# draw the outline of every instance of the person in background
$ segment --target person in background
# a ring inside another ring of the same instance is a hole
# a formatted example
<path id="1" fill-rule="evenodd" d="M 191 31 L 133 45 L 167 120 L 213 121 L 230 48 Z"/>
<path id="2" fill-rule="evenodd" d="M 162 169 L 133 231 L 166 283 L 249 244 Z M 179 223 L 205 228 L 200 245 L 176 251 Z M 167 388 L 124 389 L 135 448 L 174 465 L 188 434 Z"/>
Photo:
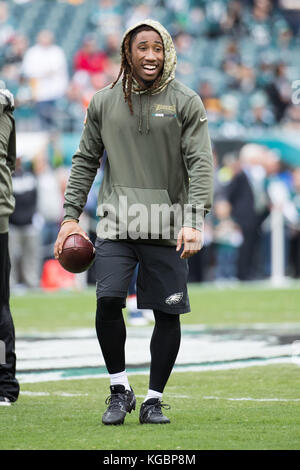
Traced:
<path id="1" fill-rule="evenodd" d="M 243 238 L 239 227 L 231 217 L 231 206 L 229 202 L 225 200 L 217 200 L 214 205 L 214 240 L 216 256 L 216 280 L 232 280 L 237 279 L 237 264 L 238 250 Z"/>
<path id="2" fill-rule="evenodd" d="M 243 281 L 256 279 L 257 267 L 255 261 L 257 250 L 261 237 L 261 226 L 269 212 L 268 196 L 267 195 L 265 185 L 266 172 L 263 166 L 263 161 L 266 151 L 264 147 L 256 144 L 246 144 L 241 148 L 239 156 L 240 170 L 234 176 L 226 188 L 226 198 L 232 206 L 232 216 L 242 230 L 243 237 L 243 241 L 239 248 L 237 278 Z"/>
<path id="3" fill-rule="evenodd" d="M 292 201 L 297 212 L 297 219 L 294 224 L 290 228 L 290 256 L 292 267 L 292 273 L 295 278 L 300 278 L 300 167 L 296 167 L 292 172 Z"/>
<path id="4" fill-rule="evenodd" d="M 290 237 L 292 230 L 298 226 L 298 213 L 296 204 L 297 198 L 293 200 L 292 178 L 289 171 L 287 171 L 279 156 L 274 150 L 266 149 L 263 162 L 266 173 L 266 180 L 265 184 L 270 212 L 269 216 L 265 219 L 262 225 L 262 249 L 261 260 L 263 263 L 264 272 L 266 277 L 271 276 L 272 264 L 272 245 L 271 240 L 273 231 L 278 229 L 276 226 L 272 228 L 272 213 L 275 211 L 280 212 L 282 216 L 283 244 L 284 270 L 286 272 L 288 268 L 288 263 L 290 247 Z"/>
<path id="5" fill-rule="evenodd" d="M 9 220 L 10 226 L 10 234 L 9 247 L 11 258 L 11 287 L 15 288 L 21 284 L 29 288 L 36 288 L 39 286 L 40 272 L 40 234 L 34 223 L 34 219 L 37 209 L 37 181 L 35 176 L 31 170 L 26 167 L 19 156 L 16 161 L 16 167 L 14 175 L 12 176 L 13 192 L 15 199 L 15 211 L 11 215 Z"/>
<path id="6" fill-rule="evenodd" d="M 14 212 L 15 202 L 12 187 L 12 179 L 11 175 L 15 168 L 16 154 L 16 146 L 15 125 L 13 116 L 14 102 L 13 97 L 2 82 L 0 85 L 0 173 L 1 177 L 0 182 L 0 349 L 1 353 L 0 358 L 0 405 L 9 405 L 17 400 L 19 395 L 19 384 L 15 376 L 16 370 L 15 337 L 14 324 L 10 309 L 10 287 L 9 283 L 10 273 L 10 264 L 8 238 L 9 224 L 9 216 Z"/>
<path id="7" fill-rule="evenodd" d="M 48 155 L 43 150 L 33 158 L 33 167 L 37 182 L 38 197 L 37 198 L 37 211 L 40 218 L 41 230 L 41 252 L 42 262 L 53 257 L 53 248 L 55 241 L 58 228 L 62 218 L 61 206 L 63 199 L 63 182 L 60 177 L 63 172 L 58 168 L 53 168 L 49 161 Z M 44 191 L 46 187 L 48 191 Z"/>
<path id="8" fill-rule="evenodd" d="M 54 37 L 52 32 L 48 30 L 43 30 L 38 33 L 36 44 L 31 47 L 26 51 L 22 65 L 22 74 L 30 81 L 36 106 L 36 110 L 40 120 L 40 125 L 42 130 L 53 130 L 56 126 L 55 119 L 56 103 L 66 92 L 68 81 L 67 65 L 64 53 L 61 47 L 54 44 Z"/>
<path id="9" fill-rule="evenodd" d="M 94 35 L 88 35 L 84 38 L 82 46 L 75 55 L 74 60 L 74 70 L 77 71 L 81 70 L 85 71 L 90 74 L 106 71 L 105 70 L 108 64 L 108 58 L 105 53 L 98 49 L 96 39 Z"/>

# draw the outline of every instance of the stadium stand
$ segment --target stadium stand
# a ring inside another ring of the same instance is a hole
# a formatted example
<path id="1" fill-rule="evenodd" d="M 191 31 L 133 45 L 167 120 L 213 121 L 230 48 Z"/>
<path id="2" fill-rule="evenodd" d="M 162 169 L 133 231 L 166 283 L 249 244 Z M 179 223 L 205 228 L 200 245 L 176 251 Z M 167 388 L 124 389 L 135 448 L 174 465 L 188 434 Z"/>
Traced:
<path id="1" fill-rule="evenodd" d="M 288 115 L 277 116 L 275 100 L 281 102 L 283 90 L 282 81 L 286 80 L 290 83 L 297 78 L 300 56 L 297 52 L 299 48 L 299 10 L 294 12 L 293 21 L 287 11 L 280 6 L 285 2 L 256 1 L 218 0 L 211 2 L 204 0 L 180 0 L 176 2 L 165 0 L 150 0 L 142 5 L 134 1 L 101 0 L 63 1 L 38 0 L 32 1 L 1 1 L 2 9 L 7 8 L 6 17 L 2 14 L 4 24 L 12 26 L 13 32 L 1 46 L 0 63 L 2 77 L 16 93 L 20 85 L 24 87 L 21 65 L 16 77 L 6 63 L 18 35 L 26 36 L 29 48 L 34 44 L 40 30 L 52 30 L 56 44 L 62 48 L 67 61 L 70 84 L 77 83 L 80 88 L 89 86 L 93 90 L 100 82 L 106 84 L 110 82 L 116 69 L 117 54 L 108 64 L 101 81 L 98 77 L 94 81 L 76 73 L 74 69 L 74 56 L 80 48 L 87 34 L 93 33 L 100 51 L 110 54 L 109 43 L 113 35 L 120 39 L 120 34 L 129 24 L 146 16 L 151 16 L 163 22 L 172 33 L 177 47 L 178 59 L 177 75 L 180 80 L 196 90 L 206 81 L 212 83 L 217 96 L 232 94 L 238 99 L 237 119 L 242 123 L 244 112 L 250 105 L 253 98 L 257 91 L 265 92 L 264 107 L 271 113 L 275 113 L 274 125 L 279 124 L 282 118 L 288 119 Z M 278 67 L 284 63 L 284 70 L 278 80 L 277 93 L 268 86 L 276 77 Z M 220 118 L 212 127 L 213 132 L 217 133 L 217 129 L 222 126 L 222 112 Z M 66 119 L 56 124 L 63 132 Z M 88 98 L 81 95 L 82 105 L 86 107 Z M 248 128 L 252 124 L 247 122 Z"/>

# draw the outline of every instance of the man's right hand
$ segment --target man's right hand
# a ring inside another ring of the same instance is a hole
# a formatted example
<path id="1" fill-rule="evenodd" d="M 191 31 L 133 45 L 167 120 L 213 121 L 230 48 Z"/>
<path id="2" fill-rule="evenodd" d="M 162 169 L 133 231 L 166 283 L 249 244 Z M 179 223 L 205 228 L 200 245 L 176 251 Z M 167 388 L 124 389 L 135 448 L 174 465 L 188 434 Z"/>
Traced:
<path id="1" fill-rule="evenodd" d="M 60 254 L 61 254 L 63 245 L 65 240 L 69 235 L 77 233 L 81 234 L 82 236 L 88 240 L 89 240 L 89 238 L 82 228 L 79 225 L 76 221 L 71 221 L 63 224 L 58 234 L 56 242 L 54 248 L 54 254 L 56 259 L 58 259 Z"/>

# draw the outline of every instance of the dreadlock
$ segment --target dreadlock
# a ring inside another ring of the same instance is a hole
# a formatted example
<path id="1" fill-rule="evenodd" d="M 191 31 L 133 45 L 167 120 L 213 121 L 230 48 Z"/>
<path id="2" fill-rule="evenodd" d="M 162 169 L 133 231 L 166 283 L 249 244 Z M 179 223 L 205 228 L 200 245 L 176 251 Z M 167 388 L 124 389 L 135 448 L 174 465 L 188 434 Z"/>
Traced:
<path id="1" fill-rule="evenodd" d="M 121 64 L 119 72 L 116 80 L 112 83 L 111 88 L 113 88 L 119 80 L 123 72 L 122 85 L 125 102 L 127 102 L 130 110 L 130 113 L 133 114 L 132 98 L 131 97 L 133 78 L 133 65 L 131 59 L 131 46 L 134 39 L 139 32 L 143 31 L 154 30 L 153 28 L 147 25 L 141 25 L 135 29 L 130 32 L 126 37 L 123 43 L 122 47 L 121 60 Z M 160 81 L 160 77 L 159 75 L 148 90 L 149 92 L 155 89 L 158 85 Z M 143 89 L 140 85 L 140 88 L 136 91 L 142 91 Z"/>

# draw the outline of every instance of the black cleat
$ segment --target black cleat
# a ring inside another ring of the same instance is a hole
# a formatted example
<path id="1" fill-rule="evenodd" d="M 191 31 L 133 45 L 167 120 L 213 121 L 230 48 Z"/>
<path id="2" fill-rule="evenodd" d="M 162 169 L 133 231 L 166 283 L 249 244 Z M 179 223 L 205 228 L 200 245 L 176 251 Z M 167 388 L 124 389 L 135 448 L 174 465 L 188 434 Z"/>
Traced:
<path id="1" fill-rule="evenodd" d="M 152 398 L 141 404 L 139 420 L 141 424 L 149 423 L 154 424 L 163 424 L 170 423 L 170 421 L 167 417 L 162 414 L 162 408 L 170 409 L 170 406 L 161 402 L 158 398 Z"/>
<path id="2" fill-rule="evenodd" d="M 127 411 L 129 414 L 133 410 L 135 410 L 136 404 L 136 399 L 133 390 L 125 390 L 125 387 L 122 385 L 113 385 L 115 386 L 110 386 L 111 394 L 106 400 L 105 403 L 109 405 L 107 409 L 103 415 L 102 420 L 103 424 L 108 425 L 116 425 L 123 424 Z"/>

